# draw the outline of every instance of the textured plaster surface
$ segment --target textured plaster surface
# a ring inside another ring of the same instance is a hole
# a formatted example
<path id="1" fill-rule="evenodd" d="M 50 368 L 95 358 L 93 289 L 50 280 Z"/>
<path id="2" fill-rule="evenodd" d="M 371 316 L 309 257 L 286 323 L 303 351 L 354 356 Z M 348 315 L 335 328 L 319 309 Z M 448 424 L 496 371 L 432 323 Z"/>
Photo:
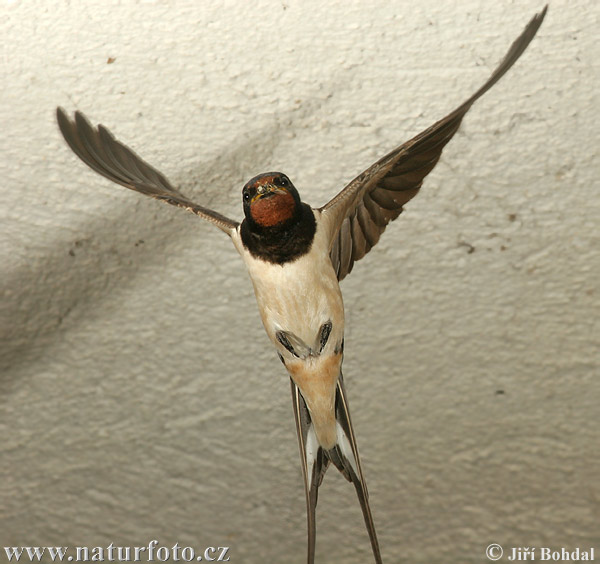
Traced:
<path id="1" fill-rule="evenodd" d="M 305 562 L 305 503 L 287 378 L 264 333 L 244 267 L 226 237 L 197 218 L 106 182 L 77 160 L 59 136 L 54 117 L 55 105 L 81 110 L 106 126 L 196 199 L 232 217 L 241 218 L 240 187 L 262 170 L 285 170 L 310 204 L 321 205 L 374 160 L 450 111 L 481 84 L 532 15 L 542 7 L 542 1 L 382 2 L 261 1 L 247 2 L 28 2 L 1 0 L 0 150 L 1 206 L 0 545 L 141 546 L 154 539 L 167 546 L 230 545 L 231 563 Z M 600 372 L 599 367 L 600 193 L 598 182 L 599 11 L 595 0 L 556 0 L 533 44 L 511 72 L 473 108 L 419 195 L 343 283 L 347 316 L 345 374 L 373 510 L 385 562 L 485 562 L 486 545 L 600 548 Z M 370 549 L 353 489 L 333 470 L 322 486 L 318 510 L 317 562 L 371 562 Z"/>

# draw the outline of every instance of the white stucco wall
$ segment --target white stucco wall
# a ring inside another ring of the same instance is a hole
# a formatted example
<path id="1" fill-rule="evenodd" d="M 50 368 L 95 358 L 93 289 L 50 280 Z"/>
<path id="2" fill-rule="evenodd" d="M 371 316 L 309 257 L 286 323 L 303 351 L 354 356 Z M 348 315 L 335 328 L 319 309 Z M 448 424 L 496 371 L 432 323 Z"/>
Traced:
<path id="1" fill-rule="evenodd" d="M 112 185 L 86 168 L 65 146 L 54 121 L 55 105 L 81 110 L 111 130 L 197 200 L 241 219 L 240 188 L 249 177 L 266 170 L 285 170 L 308 202 L 319 206 L 377 158 L 454 108 L 481 84 L 543 1 L 382 2 L 261 1 L 249 2 L 34 2 L 1 0 L 0 163 L 2 327 L 0 391 L 0 545 L 148 545 L 230 546 L 231 563 L 305 562 L 305 503 L 287 378 L 262 329 L 245 269 L 226 237 L 191 215 Z M 512 71 L 473 108 L 420 194 L 343 284 L 347 314 L 345 375 L 385 563 L 484 562 L 486 545 L 596 548 L 600 558 L 600 375 L 599 364 L 600 194 L 598 183 L 599 5 L 592 0 L 554 0 L 537 38 Z M 353 488 L 331 470 L 321 490 L 318 512 L 317 562 L 371 562 L 370 549 Z"/>

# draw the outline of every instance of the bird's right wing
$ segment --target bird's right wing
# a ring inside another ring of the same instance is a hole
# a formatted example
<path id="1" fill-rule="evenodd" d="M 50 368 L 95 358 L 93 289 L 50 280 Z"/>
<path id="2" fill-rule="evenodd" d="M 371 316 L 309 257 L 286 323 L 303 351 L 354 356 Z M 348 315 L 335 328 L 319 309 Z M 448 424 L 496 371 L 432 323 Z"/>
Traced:
<path id="1" fill-rule="evenodd" d="M 95 129 L 80 111 L 76 111 L 74 120 L 71 120 L 63 109 L 57 107 L 57 120 L 61 133 L 72 150 L 81 160 L 96 172 L 116 183 L 154 198 L 188 210 L 210 222 L 230 236 L 239 224 L 232 220 L 216 212 L 191 201 L 170 184 L 167 178 L 119 141 L 101 124 Z"/>

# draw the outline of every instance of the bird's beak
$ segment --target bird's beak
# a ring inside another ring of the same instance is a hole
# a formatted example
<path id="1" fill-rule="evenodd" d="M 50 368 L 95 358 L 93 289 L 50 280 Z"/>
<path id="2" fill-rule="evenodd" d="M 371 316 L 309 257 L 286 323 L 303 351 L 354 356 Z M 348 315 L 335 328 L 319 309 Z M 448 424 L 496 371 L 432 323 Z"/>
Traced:
<path id="1" fill-rule="evenodd" d="M 258 187 L 256 193 L 250 202 L 253 203 L 263 197 L 271 196 L 277 193 L 284 193 L 286 192 L 285 188 L 279 187 L 272 184 L 265 184 Z"/>

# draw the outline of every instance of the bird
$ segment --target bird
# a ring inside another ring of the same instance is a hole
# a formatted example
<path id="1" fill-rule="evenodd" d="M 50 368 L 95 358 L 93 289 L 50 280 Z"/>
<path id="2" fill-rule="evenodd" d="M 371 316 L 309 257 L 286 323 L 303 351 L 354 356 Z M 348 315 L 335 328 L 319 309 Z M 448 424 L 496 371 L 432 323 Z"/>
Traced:
<path id="1" fill-rule="evenodd" d="M 476 101 L 496 83 L 521 56 L 537 32 L 546 14 L 547 5 L 530 21 L 484 84 L 456 109 L 413 138 L 394 149 L 357 176 L 323 207 L 315 208 L 304 202 L 289 177 L 281 172 L 262 173 L 250 179 L 242 188 L 243 219 L 240 223 L 191 200 L 170 183 L 167 178 L 120 141 L 103 125 L 93 126 L 79 110 L 72 119 L 61 106 L 57 108 L 57 121 L 62 135 L 75 154 L 92 169 L 113 182 L 161 201 L 186 209 L 212 224 L 229 236 L 248 269 L 264 328 L 290 378 L 293 409 L 301 457 L 307 509 L 307 563 L 314 564 L 316 540 L 316 511 L 318 492 L 329 465 L 333 464 L 354 487 L 361 507 L 375 563 L 383 564 L 351 417 L 342 370 L 344 351 L 344 306 L 339 283 L 352 271 L 355 262 L 363 258 L 376 244 L 389 223 L 400 215 L 404 207 L 419 191 L 425 178 L 436 165 L 444 148 L 457 131 L 465 115 Z"/>

